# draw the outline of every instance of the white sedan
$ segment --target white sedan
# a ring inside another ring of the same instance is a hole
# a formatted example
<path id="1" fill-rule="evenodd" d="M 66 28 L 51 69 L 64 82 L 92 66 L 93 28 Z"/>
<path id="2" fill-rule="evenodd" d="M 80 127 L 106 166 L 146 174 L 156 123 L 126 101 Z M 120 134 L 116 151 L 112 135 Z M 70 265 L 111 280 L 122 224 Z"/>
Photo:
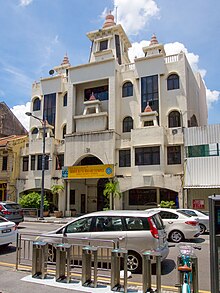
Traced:
<path id="1" fill-rule="evenodd" d="M 162 219 L 165 226 L 165 228 L 169 240 L 176 243 L 180 242 L 186 239 L 192 239 L 199 236 L 200 234 L 199 220 L 195 217 L 192 217 L 182 212 L 175 209 L 169 208 L 154 208 L 152 209 L 148 209 L 151 210 L 158 211 Z"/>
<path id="2" fill-rule="evenodd" d="M 7 246 L 12 243 L 16 241 L 17 229 L 17 225 L 13 222 L 9 221 L 6 219 L 0 216 L 0 246 Z"/>
<path id="3" fill-rule="evenodd" d="M 204 234 L 205 232 L 209 232 L 209 216 L 201 211 L 196 210 L 194 209 L 190 209 L 183 208 L 179 209 L 176 209 L 183 212 L 187 214 L 188 215 L 198 218 L 199 222 L 200 230 L 200 234 Z"/>

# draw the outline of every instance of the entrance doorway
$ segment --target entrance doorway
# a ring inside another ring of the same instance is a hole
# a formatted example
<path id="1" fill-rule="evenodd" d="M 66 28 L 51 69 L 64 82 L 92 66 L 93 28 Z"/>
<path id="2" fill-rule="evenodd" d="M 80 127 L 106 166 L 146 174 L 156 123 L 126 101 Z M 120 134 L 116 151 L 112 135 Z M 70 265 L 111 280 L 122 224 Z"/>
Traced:
<path id="1" fill-rule="evenodd" d="M 110 181 L 106 178 L 102 178 L 98 180 L 97 185 L 97 209 L 98 211 L 102 211 L 105 208 L 109 208 L 109 199 L 107 198 L 103 195 L 103 192 L 105 188 L 105 184 Z"/>

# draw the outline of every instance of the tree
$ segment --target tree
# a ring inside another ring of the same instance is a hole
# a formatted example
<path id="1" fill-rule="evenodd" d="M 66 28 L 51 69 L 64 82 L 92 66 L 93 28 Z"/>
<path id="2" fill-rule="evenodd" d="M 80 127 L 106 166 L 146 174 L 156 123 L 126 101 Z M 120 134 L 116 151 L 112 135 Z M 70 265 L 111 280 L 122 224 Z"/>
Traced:
<path id="1" fill-rule="evenodd" d="M 105 185 L 105 190 L 104 188 L 103 195 L 108 198 L 109 198 L 110 204 L 110 209 L 114 209 L 114 204 L 113 202 L 115 197 L 121 198 L 121 194 L 119 186 L 119 183 L 116 177 L 114 179 L 110 179 Z"/>

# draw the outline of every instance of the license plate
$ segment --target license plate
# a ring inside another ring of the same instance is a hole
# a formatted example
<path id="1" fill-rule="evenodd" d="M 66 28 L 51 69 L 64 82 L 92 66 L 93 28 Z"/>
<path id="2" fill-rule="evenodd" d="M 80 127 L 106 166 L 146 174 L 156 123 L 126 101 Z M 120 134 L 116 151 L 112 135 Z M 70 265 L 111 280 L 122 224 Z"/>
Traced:
<path id="1" fill-rule="evenodd" d="M 11 229 L 6 229 L 1 231 L 3 232 L 1 233 L 7 233 L 11 232 Z"/>

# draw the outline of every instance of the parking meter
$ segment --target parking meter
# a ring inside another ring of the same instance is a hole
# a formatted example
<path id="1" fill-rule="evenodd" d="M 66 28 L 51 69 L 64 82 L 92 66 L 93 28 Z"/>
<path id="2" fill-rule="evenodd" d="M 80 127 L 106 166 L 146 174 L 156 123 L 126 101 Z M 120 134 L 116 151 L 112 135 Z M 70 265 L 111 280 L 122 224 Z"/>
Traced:
<path id="1" fill-rule="evenodd" d="M 213 196 L 209 196 L 209 210 L 210 232 L 210 263 L 211 283 L 211 292 L 214 292 L 219 293 L 220 291 L 220 195 L 211 195 Z"/>

